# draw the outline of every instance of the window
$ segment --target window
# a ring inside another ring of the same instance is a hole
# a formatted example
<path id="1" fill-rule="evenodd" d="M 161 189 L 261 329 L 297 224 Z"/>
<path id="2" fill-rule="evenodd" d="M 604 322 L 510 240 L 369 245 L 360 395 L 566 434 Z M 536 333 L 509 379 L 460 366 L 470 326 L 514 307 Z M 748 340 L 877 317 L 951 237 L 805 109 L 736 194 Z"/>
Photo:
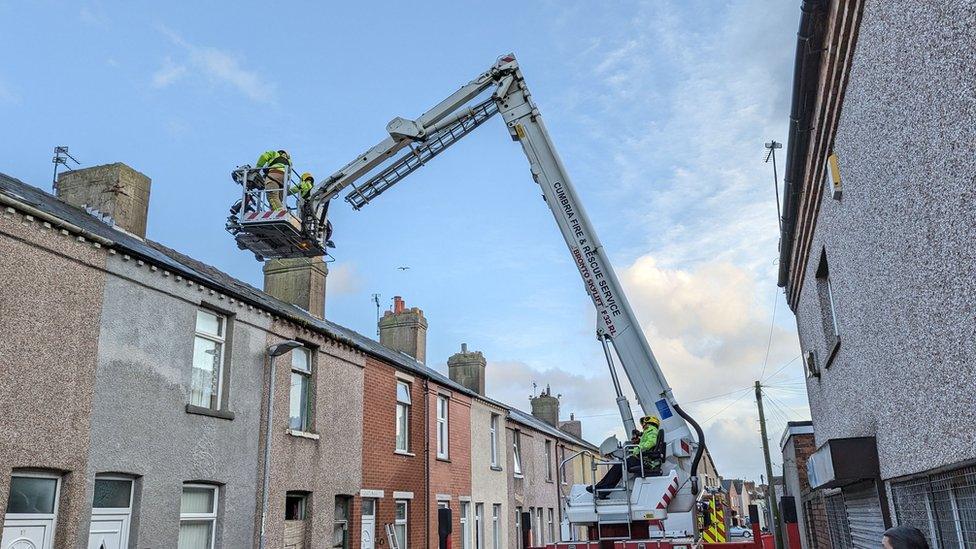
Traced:
<path id="1" fill-rule="evenodd" d="M 398 381 L 397 384 L 396 425 L 396 450 L 402 452 L 409 452 L 409 422 L 411 403 L 410 386 L 408 383 Z"/>
<path id="2" fill-rule="evenodd" d="M 492 549 L 501 549 L 500 530 L 500 526 L 501 504 L 494 504 L 492 507 Z"/>
<path id="3" fill-rule="evenodd" d="M 468 519 L 470 504 L 469 502 L 461 502 L 460 507 L 460 523 L 461 529 L 460 533 L 461 537 L 461 549 L 470 549 L 470 532 Z"/>
<path id="4" fill-rule="evenodd" d="M 304 521 L 306 518 L 308 494 L 301 492 L 287 492 L 286 496 L 285 513 L 285 521 Z"/>
<path id="5" fill-rule="evenodd" d="M 484 531 L 483 527 L 484 521 L 484 503 L 475 503 L 474 528 L 474 537 L 475 541 L 474 545 L 475 549 L 484 549 Z"/>
<path id="6" fill-rule="evenodd" d="M 826 253 L 824 249 L 821 254 L 821 258 L 816 272 L 817 288 L 821 310 L 824 335 L 827 343 L 827 347 L 830 354 L 827 359 L 828 363 L 832 361 L 835 347 L 839 340 L 839 326 L 837 318 L 834 292 L 830 276 Z"/>
<path id="7" fill-rule="evenodd" d="M 919 477 L 890 485 L 897 523 L 917 526 L 926 536 L 931 547 L 976 547 L 976 465 L 951 471 Z"/>
<path id="8" fill-rule="evenodd" d="M 550 543 L 555 543 L 554 515 L 554 509 L 549 507 L 547 518 L 547 529 Z"/>
<path id="9" fill-rule="evenodd" d="M 223 368 L 223 349 L 225 341 L 226 317 L 202 309 L 197 311 L 195 335 L 194 340 L 191 385 L 190 404 L 197 406 L 214 409 L 218 409 L 221 403 L 220 398 Z"/>
<path id="10" fill-rule="evenodd" d="M 178 545 L 178 549 L 212 549 L 214 545 L 218 499 L 218 489 L 214 486 L 191 484 L 185 484 L 182 492 L 180 510 L 180 525 Z"/>
<path id="11" fill-rule="evenodd" d="M 339 495 L 335 499 L 334 522 L 333 545 L 333 549 L 349 549 L 349 516 L 351 496 Z"/>
<path id="12" fill-rule="evenodd" d="M 296 431 L 311 431 L 311 404 L 310 391 L 312 372 L 312 357 L 311 350 L 303 347 L 294 349 L 291 353 L 291 374 L 289 428 Z"/>
<path id="13" fill-rule="evenodd" d="M 127 547 L 131 520 L 132 506 L 133 480 L 129 478 L 106 476 L 100 476 L 95 479 L 89 537 L 89 547 L 97 547 L 108 546 L 113 542 L 117 543 L 119 547 Z"/>
<path id="14" fill-rule="evenodd" d="M 516 507 L 515 512 L 515 519 L 516 541 L 516 545 L 520 547 L 522 543 L 523 532 L 522 525 L 522 507 Z"/>
<path id="15" fill-rule="evenodd" d="M 25 538 L 25 547 L 35 547 L 39 549 L 51 549 L 59 497 L 60 480 L 58 476 L 39 473 L 14 473 L 10 480 L 9 495 L 1 534 L 4 543 L 11 539 Z"/>
<path id="16" fill-rule="evenodd" d="M 499 414 L 491 414 L 490 421 L 490 427 L 489 431 L 490 435 L 490 462 L 492 467 L 498 467 L 498 430 Z"/>
<path id="17" fill-rule="evenodd" d="M 536 509 L 536 515 L 534 519 L 534 523 L 533 528 L 535 535 L 536 545 L 542 546 L 545 545 L 543 526 L 543 508 L 540 507 Z"/>
<path id="18" fill-rule="evenodd" d="M 513 472 L 515 476 L 520 477 L 522 474 L 520 441 L 520 431 L 513 431 Z"/>
<path id="19" fill-rule="evenodd" d="M 552 441 L 548 440 L 545 440 L 544 449 L 544 457 L 546 465 L 545 464 L 546 481 L 552 482 Z"/>
<path id="20" fill-rule="evenodd" d="M 447 397 L 443 396 L 438 396 L 437 401 L 437 457 L 443 459 L 448 459 L 449 455 L 448 447 L 449 445 L 449 430 L 448 419 L 449 401 Z"/>
<path id="21" fill-rule="evenodd" d="M 566 485 L 568 484 L 563 464 L 566 458 L 565 454 L 566 450 L 565 446 L 559 446 L 559 463 L 561 468 L 560 473 L 560 478 L 561 484 Z"/>
<path id="22" fill-rule="evenodd" d="M 395 503 L 396 506 L 394 531 L 399 549 L 407 549 L 408 537 L 408 500 L 397 500 Z"/>

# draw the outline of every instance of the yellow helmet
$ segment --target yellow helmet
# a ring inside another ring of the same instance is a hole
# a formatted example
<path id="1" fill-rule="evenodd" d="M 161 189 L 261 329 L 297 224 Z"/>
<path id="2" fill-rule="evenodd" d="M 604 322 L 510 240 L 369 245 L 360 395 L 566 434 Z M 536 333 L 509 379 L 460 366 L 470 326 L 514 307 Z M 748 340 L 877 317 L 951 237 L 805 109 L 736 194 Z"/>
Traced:
<path id="1" fill-rule="evenodd" d="M 312 174 L 308 172 L 306 172 L 301 175 L 301 179 L 302 181 L 309 180 L 313 182 L 314 182 L 314 178 Z"/>
<path id="2" fill-rule="evenodd" d="M 640 421 L 642 426 L 652 425 L 655 427 L 660 427 L 660 420 L 655 416 L 644 416 Z"/>

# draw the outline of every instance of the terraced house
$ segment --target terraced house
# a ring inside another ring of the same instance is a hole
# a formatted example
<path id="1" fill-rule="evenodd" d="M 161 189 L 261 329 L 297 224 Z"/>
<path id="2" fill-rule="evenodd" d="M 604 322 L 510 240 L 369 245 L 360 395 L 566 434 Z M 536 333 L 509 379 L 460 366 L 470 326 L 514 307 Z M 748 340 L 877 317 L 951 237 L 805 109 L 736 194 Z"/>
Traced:
<path id="1" fill-rule="evenodd" d="M 5 284 L 1 298 L 4 362 L 0 384 L 0 507 L 5 509 L 0 547 L 168 547 L 195 548 L 286 547 L 377 547 L 396 537 L 400 548 L 438 546 L 438 508 L 450 508 L 454 547 L 507 547 L 521 526 L 515 513 L 530 500 L 539 541 L 555 539 L 559 531 L 559 460 L 578 453 L 565 470 L 583 470 L 582 461 L 596 449 L 582 439 L 578 423 L 560 431 L 558 421 L 544 420 L 485 396 L 485 357 L 464 348 L 448 360 L 449 376 L 425 365 L 427 322 L 419 308 L 407 308 L 401 299 L 380 322 L 380 343 L 325 319 L 327 268 L 320 258 L 267 262 L 261 291 L 146 237 L 150 178 L 120 163 L 62 173 L 54 195 L 0 174 L 0 253 Z M 516 480 L 534 485 L 531 499 L 512 499 Z"/>

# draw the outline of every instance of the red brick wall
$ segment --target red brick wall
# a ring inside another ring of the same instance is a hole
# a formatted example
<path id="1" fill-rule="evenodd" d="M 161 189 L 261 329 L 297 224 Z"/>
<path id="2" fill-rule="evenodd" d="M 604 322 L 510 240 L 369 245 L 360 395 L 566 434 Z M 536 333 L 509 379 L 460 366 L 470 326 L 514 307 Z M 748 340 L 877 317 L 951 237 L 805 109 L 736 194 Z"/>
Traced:
<path id="1" fill-rule="evenodd" d="M 426 533 L 423 527 L 427 502 L 425 490 L 424 437 L 424 380 L 416 377 L 411 384 L 411 399 L 409 451 L 416 456 L 407 456 L 395 453 L 396 389 L 396 370 L 389 364 L 367 356 L 365 371 L 364 407 L 363 420 L 364 431 L 363 452 L 363 488 L 369 490 L 384 490 L 384 498 L 377 500 L 376 529 L 377 547 L 386 547 L 384 525 L 394 522 L 395 504 L 394 491 L 413 492 L 414 497 L 408 505 L 409 548 L 425 547 Z M 360 547 L 361 519 L 361 497 L 357 496 L 354 500 L 350 523 L 352 548 Z"/>
<path id="2" fill-rule="evenodd" d="M 431 532 L 431 548 L 437 548 L 437 507 L 436 494 L 451 494 L 452 526 L 452 547 L 461 547 L 460 524 L 460 497 L 471 496 L 471 452 L 470 415 L 471 401 L 469 397 L 431 383 L 428 395 L 430 435 L 430 493 L 431 517 L 429 525 Z M 447 461 L 437 458 L 437 423 L 436 406 L 439 393 L 450 395 L 448 416 L 449 434 L 449 456 Z M 469 507 L 469 526 L 473 528 L 474 503 Z M 490 515 L 486 514 L 486 520 Z"/>
<path id="3" fill-rule="evenodd" d="M 793 436 L 793 441 L 796 463 L 801 494 L 807 493 L 810 489 L 807 468 L 807 462 L 810 456 L 815 452 L 816 448 L 815 440 L 813 434 L 798 434 Z"/>

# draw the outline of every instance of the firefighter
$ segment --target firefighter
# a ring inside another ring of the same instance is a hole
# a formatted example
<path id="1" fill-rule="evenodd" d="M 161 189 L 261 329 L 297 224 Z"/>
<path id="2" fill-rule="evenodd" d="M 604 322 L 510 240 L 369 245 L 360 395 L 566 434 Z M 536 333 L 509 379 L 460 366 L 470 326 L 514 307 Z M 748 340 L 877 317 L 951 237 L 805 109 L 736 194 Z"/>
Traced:
<path id="1" fill-rule="evenodd" d="M 661 463 L 656 456 L 652 456 L 651 452 L 657 444 L 660 421 L 656 416 L 644 416 L 640 421 L 642 430 L 635 447 L 631 448 L 630 454 L 625 460 L 628 470 L 641 470 L 641 461 L 643 457 L 643 473 L 648 476 L 652 476 L 659 471 Z M 596 491 L 602 500 L 609 496 L 609 492 L 601 492 L 599 491 L 617 486 L 624 474 L 620 464 L 615 464 L 608 471 L 602 479 L 593 487 L 586 487 L 591 492 Z"/>
<path id="2" fill-rule="evenodd" d="M 299 184 L 291 186 L 289 189 L 289 194 L 296 194 L 303 200 L 307 199 L 311 190 L 314 188 L 314 178 L 312 174 L 308 172 L 304 172 L 301 176 Z"/>
<path id="3" fill-rule="evenodd" d="M 291 166 L 291 160 L 287 151 L 281 149 L 266 151 L 260 155 L 256 163 L 256 168 L 266 168 L 263 184 L 267 193 L 268 201 L 273 211 L 283 209 L 282 200 L 283 196 L 281 192 L 284 189 L 285 183 L 284 179 L 286 170 Z"/>

